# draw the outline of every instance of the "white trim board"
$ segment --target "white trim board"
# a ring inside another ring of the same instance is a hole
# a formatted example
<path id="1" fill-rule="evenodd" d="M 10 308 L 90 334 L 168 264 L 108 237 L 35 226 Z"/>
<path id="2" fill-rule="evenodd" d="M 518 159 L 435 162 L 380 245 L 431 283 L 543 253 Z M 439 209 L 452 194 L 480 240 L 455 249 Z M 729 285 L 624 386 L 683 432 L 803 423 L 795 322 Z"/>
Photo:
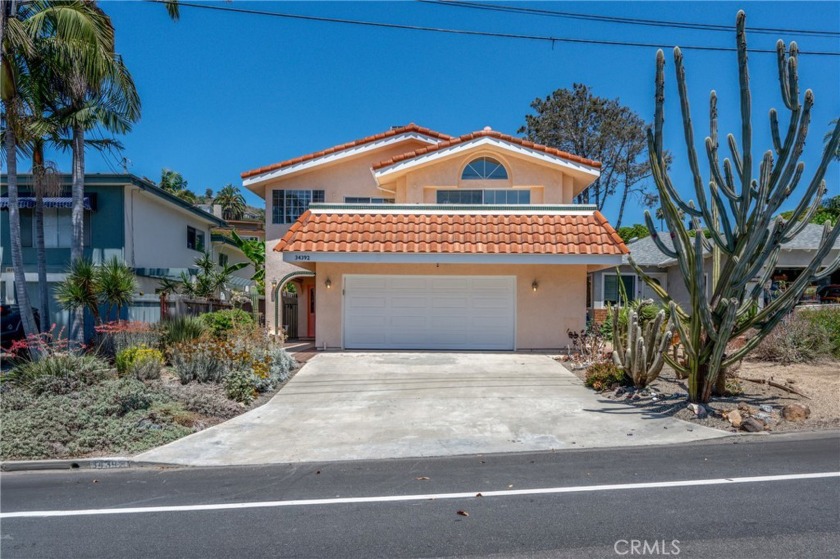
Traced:
<path id="1" fill-rule="evenodd" d="M 341 150 L 315 158 L 262 173 L 243 179 L 243 186 L 249 188 L 262 182 L 286 176 L 322 165 L 330 163 L 372 151 L 408 140 L 415 140 L 433 145 L 443 141 L 417 132 L 408 132 Z"/>
<path id="2" fill-rule="evenodd" d="M 314 262 L 376 263 L 411 264 L 415 263 L 452 264 L 554 264 L 577 265 L 593 264 L 620 265 L 622 255 L 562 255 L 554 254 L 481 254 L 469 253 L 465 254 L 437 253 L 380 253 L 334 252 L 282 252 L 284 261 L 297 265 Z"/>
<path id="3" fill-rule="evenodd" d="M 539 150 L 528 148 L 519 144 L 491 136 L 485 136 L 433 151 L 400 161 L 388 166 L 374 170 L 374 178 L 380 179 L 392 174 L 407 170 L 429 162 L 448 157 L 462 151 L 487 146 L 503 149 L 514 154 L 540 160 L 558 166 L 567 170 L 572 170 L 589 175 L 593 180 L 601 176 L 598 168 L 571 160 Z"/>

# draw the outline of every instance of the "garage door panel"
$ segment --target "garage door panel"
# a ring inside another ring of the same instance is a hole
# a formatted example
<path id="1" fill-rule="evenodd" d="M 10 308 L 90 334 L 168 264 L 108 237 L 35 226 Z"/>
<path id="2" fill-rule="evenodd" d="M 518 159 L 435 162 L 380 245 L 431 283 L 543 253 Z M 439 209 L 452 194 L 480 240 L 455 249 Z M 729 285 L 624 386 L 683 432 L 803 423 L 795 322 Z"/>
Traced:
<path id="1" fill-rule="evenodd" d="M 515 278 L 511 276 L 351 276 L 345 276 L 344 345 L 349 349 L 483 349 L 514 350 L 515 320 Z"/>

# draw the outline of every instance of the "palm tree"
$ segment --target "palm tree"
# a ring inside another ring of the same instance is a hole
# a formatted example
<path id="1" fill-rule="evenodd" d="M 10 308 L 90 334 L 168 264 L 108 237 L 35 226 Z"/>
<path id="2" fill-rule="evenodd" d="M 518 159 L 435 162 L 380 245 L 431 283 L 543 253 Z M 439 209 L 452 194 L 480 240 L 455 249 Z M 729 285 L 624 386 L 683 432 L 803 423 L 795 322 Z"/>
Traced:
<path id="1" fill-rule="evenodd" d="M 231 184 L 228 184 L 220 190 L 214 199 L 214 203 L 220 205 L 222 209 L 222 218 L 228 220 L 237 220 L 243 218 L 246 207 L 245 199 L 239 189 Z"/>
<path id="2" fill-rule="evenodd" d="M 17 176 L 17 153 L 20 138 L 25 136 L 26 104 L 22 94 L 22 86 L 28 73 L 41 64 L 58 60 L 62 57 L 74 55 L 99 45 L 110 44 L 113 48 L 113 34 L 109 36 L 98 23 L 99 19 L 90 3 L 78 1 L 64 2 L 53 0 L 42 0 L 38 2 L 12 2 L 7 14 L 7 2 L 3 0 L 0 12 L 0 61 L 3 105 L 5 120 L 4 143 L 6 150 L 9 200 L 10 240 L 17 301 L 20 308 L 25 332 L 29 335 L 38 333 L 26 287 L 22 258 Z M 48 44 L 51 57 L 33 64 L 36 42 L 40 45 Z M 85 75 L 90 68 L 84 67 Z"/>
<path id="3" fill-rule="evenodd" d="M 75 312 L 77 317 L 73 326 L 75 332 L 71 333 L 73 338 L 78 340 L 84 337 L 84 313 L 86 309 L 90 311 L 96 323 L 100 323 L 98 274 L 96 268 L 89 259 L 79 259 L 71 262 L 66 278 L 58 284 L 55 290 L 55 298 L 65 309 Z"/>
<path id="4" fill-rule="evenodd" d="M 118 321 L 121 317 L 121 309 L 131 304 L 137 285 L 135 276 L 131 268 L 114 256 L 103 264 L 97 267 L 96 274 L 97 294 L 101 303 L 107 304 L 108 310 L 106 317 L 110 320 L 112 310 L 116 307 Z"/>
<path id="5" fill-rule="evenodd" d="M 167 192 L 174 195 L 191 204 L 198 204 L 198 198 L 195 193 L 188 189 L 188 183 L 179 172 L 165 168 L 161 169 L 161 178 L 157 186 Z"/>

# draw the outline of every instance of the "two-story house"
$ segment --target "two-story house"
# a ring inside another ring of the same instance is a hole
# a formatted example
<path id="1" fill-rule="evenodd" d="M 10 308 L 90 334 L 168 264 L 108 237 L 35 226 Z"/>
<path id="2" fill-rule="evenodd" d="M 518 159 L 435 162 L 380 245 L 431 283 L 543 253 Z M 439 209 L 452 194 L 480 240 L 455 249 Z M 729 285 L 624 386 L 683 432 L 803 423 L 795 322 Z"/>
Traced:
<path id="1" fill-rule="evenodd" d="M 224 220 L 201 210 L 159 188 L 151 181 L 129 174 L 87 174 L 85 178 L 85 256 L 95 262 L 101 262 L 116 256 L 135 270 L 138 290 L 132 307 L 126 310 L 123 318 L 156 321 L 159 317 L 159 301 L 155 293 L 161 277 L 177 277 L 183 271 L 194 269 L 194 261 L 206 251 L 212 253 L 212 229 L 227 226 Z M 71 220 L 70 175 L 61 176 L 63 196 L 47 199 L 44 224 L 48 282 L 53 286 L 64 279 L 69 265 L 72 233 Z M 39 299 L 33 210 L 35 203 L 32 193 L 32 175 L 19 175 L 21 228 L 26 282 L 32 303 L 37 306 Z M 14 282 L 9 245 L 9 226 L 6 212 L 0 214 L 0 294 L 5 305 L 15 303 Z M 69 314 L 53 302 L 49 321 L 60 326 L 68 324 Z M 6 178 L 4 174 L 0 199 L 0 209 L 7 207 Z"/>
<path id="2" fill-rule="evenodd" d="M 570 343 L 566 330 L 585 326 L 587 272 L 620 264 L 627 247 L 594 206 L 574 204 L 574 198 L 599 176 L 599 163 L 489 129 L 456 138 L 411 124 L 328 149 L 243 173 L 243 185 L 266 200 L 267 286 L 267 323 L 275 333 L 285 324 L 278 293 L 288 281 L 296 281 L 301 295 L 298 330 L 314 338 L 318 348 L 375 349 L 461 349 L 470 350 L 559 349 Z"/>

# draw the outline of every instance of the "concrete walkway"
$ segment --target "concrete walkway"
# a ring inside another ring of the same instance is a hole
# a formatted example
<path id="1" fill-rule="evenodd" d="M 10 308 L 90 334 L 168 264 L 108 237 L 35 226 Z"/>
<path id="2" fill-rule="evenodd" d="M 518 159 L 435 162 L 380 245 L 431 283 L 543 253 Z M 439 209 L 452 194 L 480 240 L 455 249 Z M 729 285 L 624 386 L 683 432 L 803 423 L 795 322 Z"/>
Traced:
<path id="1" fill-rule="evenodd" d="M 198 466 L 256 464 L 515 452 L 519 451 L 647 445 L 675 443 L 725 436 L 724 432 L 665 417 L 649 415 L 633 406 L 599 399 L 597 394 L 585 388 L 578 378 L 548 356 L 528 354 L 438 353 L 325 353 L 314 356 L 270 402 L 229 421 L 136 456 L 140 460 Z"/>

